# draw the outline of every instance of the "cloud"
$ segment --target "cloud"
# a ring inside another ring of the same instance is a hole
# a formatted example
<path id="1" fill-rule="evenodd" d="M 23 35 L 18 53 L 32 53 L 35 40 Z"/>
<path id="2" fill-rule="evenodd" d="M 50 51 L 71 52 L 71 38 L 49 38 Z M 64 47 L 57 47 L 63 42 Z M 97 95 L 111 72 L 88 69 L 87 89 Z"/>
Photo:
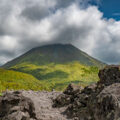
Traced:
<path id="1" fill-rule="evenodd" d="M 96 6 L 88 5 L 90 0 L 33 0 L 14 0 L 11 2 L 8 0 L 1 0 L 0 9 L 0 46 L 1 44 L 0 53 L 0 65 L 20 55 L 34 47 L 48 44 L 57 43 L 70 43 L 76 46 L 82 50 L 95 57 L 105 62 L 112 63 L 118 63 L 120 60 L 120 50 L 119 46 L 120 42 L 119 37 L 120 39 L 120 22 L 112 19 L 107 20 L 103 18 L 103 13 L 100 12 Z"/>

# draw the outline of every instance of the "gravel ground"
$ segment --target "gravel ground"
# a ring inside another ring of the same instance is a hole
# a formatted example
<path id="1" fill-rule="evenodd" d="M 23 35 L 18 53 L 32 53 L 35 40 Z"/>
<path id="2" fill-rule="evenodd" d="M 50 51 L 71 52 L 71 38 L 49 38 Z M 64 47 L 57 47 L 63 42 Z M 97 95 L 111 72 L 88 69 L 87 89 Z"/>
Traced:
<path id="1" fill-rule="evenodd" d="M 28 91 L 24 91 L 22 92 L 23 96 L 30 98 L 33 102 L 35 106 L 35 111 L 37 116 L 36 117 L 41 120 L 70 120 L 72 119 L 68 119 L 63 113 L 65 111 L 66 107 L 60 108 L 53 108 L 52 105 L 52 99 L 56 98 L 59 94 L 62 94 L 59 92 L 45 92 L 47 91 L 39 92 Z"/>

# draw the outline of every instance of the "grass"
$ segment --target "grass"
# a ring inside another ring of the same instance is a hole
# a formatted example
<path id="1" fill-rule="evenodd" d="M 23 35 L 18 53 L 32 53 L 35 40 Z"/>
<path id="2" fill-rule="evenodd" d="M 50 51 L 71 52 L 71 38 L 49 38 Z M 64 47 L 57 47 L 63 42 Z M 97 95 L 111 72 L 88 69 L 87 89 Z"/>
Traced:
<path id="1" fill-rule="evenodd" d="M 0 93 L 5 90 L 7 89 L 12 90 L 12 89 L 17 90 L 23 90 L 21 89 L 28 90 L 40 90 L 45 89 L 47 90 L 40 81 L 39 82 L 36 78 L 29 74 L 18 72 L 10 70 L 0 69 Z"/>
<path id="2" fill-rule="evenodd" d="M 41 66 L 25 63 L 20 64 L 10 68 L 10 69 L 23 72 L 29 74 L 31 74 L 35 79 L 39 80 L 41 84 L 46 88 L 44 89 L 50 90 L 54 89 L 58 90 L 62 90 L 66 88 L 66 87 L 69 83 L 73 83 L 78 84 L 82 86 L 85 86 L 89 84 L 94 83 L 98 81 L 98 68 L 96 67 L 91 66 L 87 66 L 83 65 L 78 62 L 70 62 L 72 63 L 62 64 L 53 64 L 55 63 L 45 65 L 41 65 Z"/>

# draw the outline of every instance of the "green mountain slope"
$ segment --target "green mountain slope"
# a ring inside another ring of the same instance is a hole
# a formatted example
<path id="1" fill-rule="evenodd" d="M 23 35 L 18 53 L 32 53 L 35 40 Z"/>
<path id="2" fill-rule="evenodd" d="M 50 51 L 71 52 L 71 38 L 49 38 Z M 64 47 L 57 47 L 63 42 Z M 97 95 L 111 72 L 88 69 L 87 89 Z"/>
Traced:
<path id="1" fill-rule="evenodd" d="M 29 51 L 23 55 L 9 62 L 2 67 L 7 69 L 21 72 L 26 73 L 30 75 L 32 75 L 32 79 L 25 77 L 23 78 L 27 78 L 22 81 L 31 80 L 32 83 L 32 81 L 33 77 L 37 81 L 38 81 L 39 84 L 37 85 L 38 89 L 53 90 L 51 89 L 62 90 L 70 83 L 74 83 L 79 84 L 83 86 L 96 82 L 98 79 L 98 75 L 97 77 L 99 67 L 103 67 L 105 64 L 91 57 L 85 53 L 81 51 L 72 45 L 68 44 L 67 45 L 59 44 L 55 44 L 53 45 L 49 45 L 36 48 L 33 49 Z M 16 83 L 19 83 L 20 79 L 19 76 L 15 79 Z M 33 82 L 33 86 L 35 85 L 36 87 L 36 83 Z M 9 77 L 9 78 L 12 76 L 7 76 L 6 79 Z M 25 84 L 24 89 L 26 85 L 27 87 L 27 84 Z M 32 87 L 31 85 L 30 89 Z M 1 75 L 0 77 L 1 79 Z"/>
<path id="2" fill-rule="evenodd" d="M 17 90 L 21 89 L 30 90 L 38 90 L 47 89 L 45 88 L 44 88 L 41 82 L 36 79 L 36 78 L 31 75 L 24 73 L 14 71 L 10 70 L 0 69 L 0 91 L 7 90 L 5 89 L 10 89 L 10 90 L 12 89 Z"/>
<path id="3" fill-rule="evenodd" d="M 37 79 L 49 90 L 55 89 L 58 90 L 63 90 L 69 83 L 73 83 L 78 84 L 84 86 L 88 85 L 89 84 L 94 83 L 98 81 L 98 68 L 96 67 L 91 66 L 87 66 L 83 65 L 78 62 L 71 62 L 73 63 L 61 64 L 49 64 L 40 66 L 32 64 L 25 64 L 27 63 L 20 64 L 10 68 L 10 69 L 14 70 L 19 71 L 33 75 Z"/>
<path id="4" fill-rule="evenodd" d="M 15 65 L 22 64 L 20 63 L 25 63 L 39 65 L 44 65 L 52 63 L 61 64 L 67 63 L 70 62 L 78 61 L 82 64 L 89 65 L 91 66 L 92 65 L 100 67 L 104 65 L 103 63 L 93 58 L 87 54 L 77 48 L 72 45 L 68 44 L 65 45 L 61 44 L 53 44 L 55 45 L 50 45 L 39 47 L 32 49 L 23 55 L 7 63 L 2 67 L 7 68 L 9 68 Z"/>

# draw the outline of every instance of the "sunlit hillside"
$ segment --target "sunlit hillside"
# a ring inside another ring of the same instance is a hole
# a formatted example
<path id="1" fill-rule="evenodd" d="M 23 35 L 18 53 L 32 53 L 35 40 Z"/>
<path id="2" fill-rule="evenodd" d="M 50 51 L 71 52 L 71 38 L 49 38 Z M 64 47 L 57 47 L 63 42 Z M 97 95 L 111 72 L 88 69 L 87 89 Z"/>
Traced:
<path id="1" fill-rule="evenodd" d="M 42 84 L 37 79 L 31 75 L 24 73 L 14 71 L 10 70 L 0 69 L 0 91 L 7 90 L 5 89 L 13 90 L 11 89 L 17 90 L 21 89 L 22 91 L 22 89 L 29 90 L 41 90 L 46 88 L 43 88 Z"/>
<path id="2" fill-rule="evenodd" d="M 8 86 L 13 89 L 22 88 L 29 89 L 27 88 L 34 89 L 50 90 L 54 89 L 59 90 L 63 90 L 69 83 L 73 83 L 78 84 L 84 86 L 96 82 L 98 79 L 98 75 L 97 77 L 98 72 L 98 68 L 102 68 L 105 64 L 102 62 L 90 56 L 84 52 L 80 50 L 74 46 L 70 44 L 51 44 L 53 45 L 48 45 L 35 48 L 32 49 L 24 54 L 13 60 L 3 65 L 3 68 L 16 71 L 23 73 L 28 73 L 23 76 L 22 75 L 23 79 L 18 73 L 9 74 L 9 76 L 1 76 L 1 79 L 6 77 L 6 80 L 4 81 L 11 80 L 10 78 L 14 76 L 14 83 L 8 81 L 5 86 L 9 85 Z M 30 82 L 31 80 L 32 86 L 25 84 L 24 85 L 24 81 Z M 36 86 L 36 82 L 34 85 L 34 81 L 37 81 L 39 84 L 37 85 Z M 15 84 L 16 85 L 11 85 L 11 84 Z M 15 86 L 19 85 L 19 87 Z M 12 87 L 9 86 L 14 86 Z"/>
<path id="3" fill-rule="evenodd" d="M 79 84 L 83 86 L 85 86 L 92 83 L 96 82 L 98 79 L 98 75 L 97 77 L 98 72 L 98 68 L 96 67 L 91 66 L 87 66 L 83 65 L 78 62 L 71 62 L 73 63 L 61 64 L 51 64 L 39 66 L 37 65 L 23 63 L 10 68 L 10 69 L 27 73 L 32 75 L 37 79 L 45 86 L 50 90 L 54 89 L 59 90 L 63 90 L 68 84 L 72 82 L 73 83 Z"/>

